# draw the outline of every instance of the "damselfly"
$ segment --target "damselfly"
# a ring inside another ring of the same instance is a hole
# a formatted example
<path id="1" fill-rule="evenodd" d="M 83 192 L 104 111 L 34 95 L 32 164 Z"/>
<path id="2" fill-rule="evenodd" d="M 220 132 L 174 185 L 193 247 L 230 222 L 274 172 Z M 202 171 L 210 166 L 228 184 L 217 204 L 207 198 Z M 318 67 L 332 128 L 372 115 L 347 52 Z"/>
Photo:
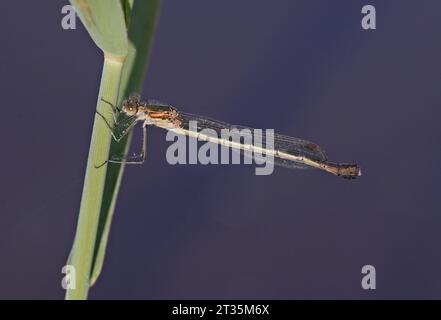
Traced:
<path id="1" fill-rule="evenodd" d="M 152 100 L 141 101 L 139 95 L 133 93 L 123 103 L 121 108 L 114 108 L 112 104 L 102 99 L 111 106 L 114 113 L 114 122 L 113 127 L 106 121 L 114 139 L 119 142 L 134 126 L 138 122 L 143 121 L 143 140 L 141 153 L 130 156 L 113 156 L 107 161 L 118 163 L 131 163 L 138 164 L 144 162 L 146 154 L 146 126 L 153 125 L 180 134 L 195 138 L 201 141 L 206 141 L 218 144 L 241 151 L 249 151 L 273 156 L 274 164 L 290 168 L 317 168 L 347 179 L 354 179 L 362 174 L 359 166 L 355 164 L 339 164 L 328 162 L 324 150 L 316 144 L 306 140 L 278 134 L 274 134 L 274 144 L 270 148 L 265 144 L 261 144 L 233 141 L 223 138 L 220 134 L 221 130 L 239 130 L 248 129 L 254 137 L 260 134 L 258 141 L 267 141 L 265 134 L 260 130 L 239 126 L 231 125 L 227 123 L 201 116 L 181 112 L 169 105 Z M 210 129 L 219 134 L 213 135 L 200 132 L 204 129 Z M 190 123 L 197 123 L 197 131 L 190 127 Z M 122 114 L 123 119 L 119 119 Z"/>

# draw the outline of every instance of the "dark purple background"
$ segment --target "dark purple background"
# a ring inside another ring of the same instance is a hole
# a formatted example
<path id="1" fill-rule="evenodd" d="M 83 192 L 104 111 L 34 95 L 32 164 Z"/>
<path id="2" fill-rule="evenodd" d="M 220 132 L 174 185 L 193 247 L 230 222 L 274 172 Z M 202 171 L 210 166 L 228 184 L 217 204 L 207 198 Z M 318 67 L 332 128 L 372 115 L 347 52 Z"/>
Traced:
<path id="1" fill-rule="evenodd" d="M 259 128 L 274 128 L 283 133 L 306 138 L 323 145 L 330 159 L 337 162 L 358 161 L 365 175 L 353 183 L 319 171 L 277 169 L 272 176 L 254 176 L 254 167 L 242 165 L 169 166 L 165 159 L 165 132 L 154 128 L 149 131 L 148 161 L 142 166 L 129 166 L 126 171 L 111 232 L 103 274 L 89 295 L 91 299 L 114 298 L 166 299 L 171 298 L 229 298 L 270 299 L 321 298 L 441 298 L 441 210 L 440 86 L 441 78 L 441 1 L 344 1 L 164 0 L 143 95 L 178 105 L 186 111 Z M 78 20 L 78 30 L 64 31 L 60 26 L 62 1 L 27 1 L 3 3 L 0 23 L 2 112 L 0 234 L 0 298 L 63 298 L 61 267 L 65 264 L 73 240 L 103 58 Z M 368 3 L 377 5 L 377 31 L 364 31 L 361 27 L 361 6 Z M 361 266 L 372 263 L 377 269 L 377 291 L 361 290 Z"/>

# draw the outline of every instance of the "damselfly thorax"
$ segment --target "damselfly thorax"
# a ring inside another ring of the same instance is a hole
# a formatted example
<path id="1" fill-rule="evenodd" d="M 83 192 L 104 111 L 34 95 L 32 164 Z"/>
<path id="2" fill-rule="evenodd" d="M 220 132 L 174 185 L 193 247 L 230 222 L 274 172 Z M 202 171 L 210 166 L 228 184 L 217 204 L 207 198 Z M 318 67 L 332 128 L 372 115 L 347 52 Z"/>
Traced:
<path id="1" fill-rule="evenodd" d="M 135 117 L 137 121 L 144 121 L 144 125 L 153 125 L 166 128 L 169 125 L 177 127 L 181 125 L 181 120 L 178 113 L 177 109 L 169 105 L 166 105 L 154 100 L 140 101 L 139 95 L 133 95 L 123 102 L 121 110 L 123 113 L 129 117 Z"/>

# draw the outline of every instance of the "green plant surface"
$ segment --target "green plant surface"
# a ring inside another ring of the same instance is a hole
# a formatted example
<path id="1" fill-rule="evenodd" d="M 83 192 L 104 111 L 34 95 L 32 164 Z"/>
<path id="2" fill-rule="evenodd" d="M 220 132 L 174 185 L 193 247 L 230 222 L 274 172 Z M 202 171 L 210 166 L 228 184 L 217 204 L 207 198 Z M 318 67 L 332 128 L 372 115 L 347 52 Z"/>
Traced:
<path id="1" fill-rule="evenodd" d="M 160 0 L 134 0 L 128 35 L 130 42 L 128 54 L 124 65 L 119 95 L 120 99 L 119 103 L 132 92 L 140 92 L 145 76 L 148 63 L 149 54 L 156 25 L 159 16 Z M 111 223 L 124 170 L 124 164 L 110 163 L 107 169 L 106 181 L 101 210 L 97 241 L 95 248 L 96 253 L 91 275 L 91 284 L 95 283 L 102 269 Z M 113 140 L 111 144 L 110 154 L 114 155 L 127 154 L 130 143 L 132 134 L 131 133 L 118 143 Z"/>
<path id="2" fill-rule="evenodd" d="M 117 56 L 125 57 L 128 49 L 128 42 L 125 15 L 125 4 L 119 0 L 70 0 L 71 4 L 75 7 L 76 12 L 85 27 L 97 46 L 105 53 Z"/>
<path id="3" fill-rule="evenodd" d="M 68 263 L 75 268 L 75 286 L 67 289 L 66 294 L 66 299 L 86 299 L 90 285 L 90 274 L 93 263 L 101 203 L 105 185 L 107 164 L 97 168 L 108 159 L 111 141 L 111 135 L 105 122 L 97 113 L 94 120 L 80 208 L 75 238 Z M 72 0 L 77 13 L 91 36 L 104 53 L 104 62 L 96 110 L 106 118 L 107 122 L 112 123 L 112 113 L 101 99 L 103 97 L 113 103 L 117 101 L 124 60 L 128 50 L 128 41 L 124 13 L 121 2 L 117 0 L 109 0 L 105 1 L 97 0 Z"/>
<path id="4" fill-rule="evenodd" d="M 71 0 L 81 20 L 94 41 L 104 53 L 104 64 L 97 105 L 97 111 L 102 114 L 108 123 L 112 123 L 112 113 L 108 105 L 101 101 L 101 97 L 115 105 L 120 104 L 122 100 L 132 92 L 140 92 L 145 75 L 148 57 L 159 11 L 160 0 Z M 86 299 L 90 288 L 96 281 L 102 269 L 111 223 L 124 170 L 124 164 L 106 164 L 98 168 L 102 164 L 108 159 L 109 155 L 126 153 L 130 145 L 131 134 L 118 143 L 111 139 L 110 131 L 105 122 L 100 116 L 96 114 L 94 123 L 77 228 L 74 243 L 67 264 L 74 266 L 76 271 L 76 288 L 67 290 L 65 299 Z"/>

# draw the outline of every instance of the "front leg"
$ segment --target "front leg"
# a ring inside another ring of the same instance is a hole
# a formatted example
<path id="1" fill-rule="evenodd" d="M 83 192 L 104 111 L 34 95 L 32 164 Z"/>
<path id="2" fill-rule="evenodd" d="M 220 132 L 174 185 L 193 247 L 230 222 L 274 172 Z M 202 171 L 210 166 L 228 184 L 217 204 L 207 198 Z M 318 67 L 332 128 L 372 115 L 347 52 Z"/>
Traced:
<path id="1" fill-rule="evenodd" d="M 115 135 L 114 131 L 114 127 L 110 125 L 105 117 L 100 113 L 96 110 L 96 114 L 100 116 L 104 121 L 106 125 L 109 129 L 114 140 L 118 142 L 122 139 L 120 138 L 119 138 Z M 116 125 L 117 127 L 118 123 L 119 122 L 114 122 L 114 126 Z"/>
<path id="2" fill-rule="evenodd" d="M 101 96 L 101 101 L 105 102 L 105 103 L 111 107 L 112 111 L 112 115 L 114 120 L 114 124 L 117 123 L 116 110 L 119 114 L 121 111 L 118 107 L 116 107 L 110 102 L 106 100 L 102 97 Z"/>

